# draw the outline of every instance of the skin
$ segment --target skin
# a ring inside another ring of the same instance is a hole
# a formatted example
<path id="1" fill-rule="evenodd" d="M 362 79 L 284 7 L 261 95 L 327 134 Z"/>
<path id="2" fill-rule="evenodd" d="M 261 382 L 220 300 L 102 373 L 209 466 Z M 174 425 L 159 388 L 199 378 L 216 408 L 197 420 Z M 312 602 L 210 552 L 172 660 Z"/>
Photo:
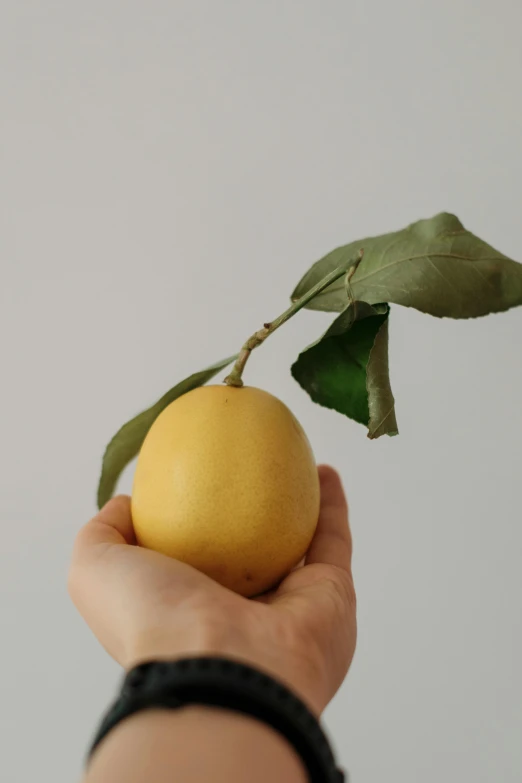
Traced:
<path id="1" fill-rule="evenodd" d="M 146 660 L 179 658 L 189 655 L 221 655 L 253 665 L 287 684 L 318 717 L 344 680 L 354 654 L 356 639 L 356 599 L 351 570 L 352 544 L 345 497 L 339 477 L 331 467 L 320 467 L 321 505 L 317 531 L 303 563 L 274 590 L 250 600 L 232 592 L 186 564 L 137 546 L 130 513 L 130 499 L 123 495 L 112 500 L 77 534 L 69 576 L 69 592 L 76 606 L 108 653 L 126 669 Z M 176 771 L 185 783 L 266 780 L 300 783 L 305 780 L 303 769 L 291 748 L 269 728 L 246 717 L 209 708 L 189 707 L 175 712 L 150 710 L 124 721 L 98 747 L 84 783 L 103 783 L 107 781 L 136 783 L 146 778 L 153 783 L 166 783 Z"/>

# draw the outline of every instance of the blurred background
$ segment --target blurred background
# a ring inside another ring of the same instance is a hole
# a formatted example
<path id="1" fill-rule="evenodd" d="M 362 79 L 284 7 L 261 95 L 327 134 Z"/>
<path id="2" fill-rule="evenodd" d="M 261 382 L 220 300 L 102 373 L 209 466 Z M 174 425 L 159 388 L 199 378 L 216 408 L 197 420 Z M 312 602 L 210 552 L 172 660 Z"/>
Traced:
<path id="1" fill-rule="evenodd" d="M 256 328 L 285 309 L 292 288 L 313 261 L 339 244 L 392 230 L 442 210 L 455 212 L 469 229 L 512 258 L 522 261 L 522 7 L 519 0 L 396 0 L 175 0 L 90 0 L 4 0 L 0 4 L 0 324 L 1 335 L 0 600 L 2 680 L 0 684 L 0 778 L 13 783 L 42 779 L 63 783 L 80 778 L 84 754 L 100 715 L 114 695 L 121 673 L 76 614 L 65 591 L 68 560 L 75 532 L 95 512 L 95 491 L 103 448 L 116 429 L 182 378 L 234 352 Z M 328 315 L 302 311 L 249 361 L 247 380 L 281 397 L 301 419 L 319 459 L 339 467 L 349 495 L 355 548 L 354 571 L 359 600 L 359 643 L 350 676 L 325 714 L 325 724 L 354 783 L 522 780 L 521 472 L 522 458 L 522 309 L 473 321 L 443 321 L 393 306 L 390 327 L 391 375 L 401 435 L 369 442 L 362 427 L 312 403 L 289 375 L 290 362 L 330 323 Z M 127 470 L 120 488 L 129 492 L 133 472 Z"/>

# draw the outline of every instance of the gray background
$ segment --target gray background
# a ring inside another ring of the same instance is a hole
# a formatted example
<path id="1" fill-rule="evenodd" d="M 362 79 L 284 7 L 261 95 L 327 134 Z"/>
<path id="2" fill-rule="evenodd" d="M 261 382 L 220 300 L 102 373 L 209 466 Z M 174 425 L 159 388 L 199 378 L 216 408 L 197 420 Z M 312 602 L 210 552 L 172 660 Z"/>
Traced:
<path id="1" fill-rule="evenodd" d="M 120 673 L 73 611 L 65 591 L 67 562 L 75 531 L 94 511 L 94 495 L 102 449 L 117 427 L 187 374 L 232 353 L 259 324 L 281 312 L 295 283 L 314 259 L 341 243 L 401 226 L 444 209 L 457 213 L 466 226 L 512 257 L 522 260 L 522 96 L 522 7 L 519 0 L 358 1 L 322 0 L 190 0 L 137 2 L 133 0 L 2 0 L 0 9 L 1 514 L 1 589 L 0 778 L 11 783 L 76 780 L 92 730 L 114 691 Z M 391 369 L 401 436 L 369 443 L 362 427 L 313 405 L 288 374 L 289 363 L 329 322 L 323 314 L 301 313 L 252 358 L 246 377 L 283 398 L 303 421 L 319 459 L 340 467 L 349 495 L 355 544 L 355 574 L 359 597 L 360 640 L 351 674 L 325 715 L 327 727 L 355 783 L 521 780 L 522 689 L 520 473 L 522 412 L 521 309 L 471 322 L 440 321 L 394 306 L 391 321 Z M 121 486 L 130 489 L 131 470 Z"/>

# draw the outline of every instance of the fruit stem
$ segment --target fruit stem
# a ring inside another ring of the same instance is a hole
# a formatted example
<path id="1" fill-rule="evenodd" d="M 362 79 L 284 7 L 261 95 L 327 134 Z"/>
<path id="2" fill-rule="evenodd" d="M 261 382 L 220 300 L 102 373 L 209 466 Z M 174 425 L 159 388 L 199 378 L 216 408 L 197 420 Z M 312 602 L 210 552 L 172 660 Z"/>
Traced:
<path id="1" fill-rule="evenodd" d="M 263 328 L 254 333 L 244 344 L 233 367 L 231 373 L 223 380 L 228 386 L 243 387 L 242 374 L 251 352 L 264 342 L 266 338 L 308 304 L 311 300 L 339 278 L 345 275 L 345 284 L 348 288 L 351 279 L 357 268 L 363 256 L 362 248 L 355 258 L 328 274 L 300 298 L 294 302 L 287 310 L 274 320 L 264 324 Z"/>

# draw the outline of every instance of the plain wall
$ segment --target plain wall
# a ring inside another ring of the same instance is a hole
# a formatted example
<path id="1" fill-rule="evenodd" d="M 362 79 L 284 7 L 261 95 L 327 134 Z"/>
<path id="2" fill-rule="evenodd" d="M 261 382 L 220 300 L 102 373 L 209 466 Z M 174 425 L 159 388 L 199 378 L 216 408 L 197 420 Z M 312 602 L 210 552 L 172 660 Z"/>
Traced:
<path id="1" fill-rule="evenodd" d="M 0 0 L 0 332 L 1 336 L 0 565 L 0 779 L 14 783 L 76 781 L 97 719 L 114 695 L 120 673 L 75 612 L 66 594 L 66 571 L 74 534 L 95 511 L 94 498 L 102 451 L 117 427 L 185 376 L 235 351 L 254 329 L 283 310 L 296 281 L 316 258 L 342 243 L 390 230 L 445 209 L 456 213 L 468 228 L 514 259 L 522 260 L 522 6 L 519 0 L 364 0 L 175 0 L 48 0 Z M 246 378 L 283 398 L 305 426 L 319 459 L 340 469 L 350 499 L 359 605 L 359 643 L 350 676 L 325 714 L 325 724 L 354 783 L 434 783 L 442 780 L 519 782 L 522 778 L 521 472 L 522 456 L 522 309 L 473 321 L 442 321 L 395 306 L 391 316 L 391 374 L 401 435 L 369 442 L 362 427 L 312 403 L 288 374 L 290 363 L 330 320 L 323 314 L 302 312 L 251 358 Z M 128 492 L 133 471 L 127 470 L 120 488 Z"/>

